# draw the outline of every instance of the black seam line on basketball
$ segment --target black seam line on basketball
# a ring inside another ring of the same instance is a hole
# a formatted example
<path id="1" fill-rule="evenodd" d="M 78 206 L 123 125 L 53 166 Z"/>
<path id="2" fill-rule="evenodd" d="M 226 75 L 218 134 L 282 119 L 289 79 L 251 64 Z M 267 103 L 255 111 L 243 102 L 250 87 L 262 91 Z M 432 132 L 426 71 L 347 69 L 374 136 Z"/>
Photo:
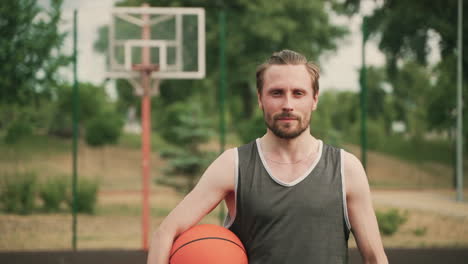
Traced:
<path id="1" fill-rule="evenodd" d="M 182 248 L 188 245 L 189 244 L 193 243 L 197 241 L 203 240 L 214 239 L 218 239 L 226 241 L 232 243 L 236 245 L 244 251 L 244 253 L 246 253 L 245 249 L 240 245 L 230 240 L 224 238 L 218 237 L 207 237 L 205 238 L 201 238 L 194 240 L 193 240 L 182 245 L 170 256 L 169 260 L 174 256 L 176 252 L 180 250 Z"/>

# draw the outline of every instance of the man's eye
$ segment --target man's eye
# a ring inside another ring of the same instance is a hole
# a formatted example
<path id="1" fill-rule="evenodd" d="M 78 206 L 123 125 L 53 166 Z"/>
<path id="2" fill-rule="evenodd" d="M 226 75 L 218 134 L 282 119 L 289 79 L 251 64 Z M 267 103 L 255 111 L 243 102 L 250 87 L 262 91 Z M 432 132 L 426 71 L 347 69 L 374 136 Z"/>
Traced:
<path id="1" fill-rule="evenodd" d="M 304 95 L 304 92 L 300 91 L 296 91 L 295 94 L 295 95 L 299 95 L 300 96 Z"/>

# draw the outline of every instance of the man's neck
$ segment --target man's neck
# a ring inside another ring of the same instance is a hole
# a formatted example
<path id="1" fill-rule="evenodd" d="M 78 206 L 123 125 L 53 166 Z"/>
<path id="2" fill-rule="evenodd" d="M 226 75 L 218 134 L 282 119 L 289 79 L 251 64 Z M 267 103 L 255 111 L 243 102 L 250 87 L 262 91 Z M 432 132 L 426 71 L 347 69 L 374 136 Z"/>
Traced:
<path id="1" fill-rule="evenodd" d="M 318 150 L 319 141 L 310 134 L 310 130 L 306 129 L 302 134 L 295 138 L 291 139 L 285 139 L 275 136 L 269 129 L 267 132 L 261 139 L 261 145 L 263 152 L 270 156 L 272 156 L 276 159 L 279 159 L 285 162 L 292 162 L 300 160 Z"/>

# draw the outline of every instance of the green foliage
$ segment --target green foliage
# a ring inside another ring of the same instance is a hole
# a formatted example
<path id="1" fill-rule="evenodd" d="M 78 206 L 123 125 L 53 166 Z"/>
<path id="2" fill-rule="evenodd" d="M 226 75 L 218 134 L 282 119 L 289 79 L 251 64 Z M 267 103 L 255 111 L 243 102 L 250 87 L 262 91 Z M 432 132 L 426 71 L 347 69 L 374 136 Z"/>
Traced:
<path id="1" fill-rule="evenodd" d="M 103 87 L 98 86 L 88 83 L 81 83 L 78 88 L 79 104 L 79 122 L 85 130 L 81 129 L 81 133 L 85 135 L 86 142 L 92 146 L 102 146 L 108 144 L 116 144 L 121 133 L 123 125 L 122 115 L 116 110 L 116 105 L 108 100 Z M 72 121 L 73 115 L 73 90 L 71 86 L 66 84 L 59 87 L 57 91 L 57 100 L 55 104 L 55 113 L 52 124 L 49 131 L 52 134 L 63 137 L 71 137 L 73 132 L 73 125 Z"/>
<path id="2" fill-rule="evenodd" d="M 0 205 L 2 208 L 2 210 L 8 213 L 25 214 L 31 214 L 35 207 L 35 201 L 37 189 L 37 178 L 35 172 L 19 172 L 14 174 L 5 174 L 1 175 L 0 180 Z"/>
<path id="3" fill-rule="evenodd" d="M 379 226 L 379 229 L 382 234 L 386 236 L 390 236 L 397 232 L 400 226 L 407 221 L 407 216 L 406 214 L 402 214 L 396 209 L 391 209 L 386 212 L 376 211 L 376 214 Z"/>
<path id="4" fill-rule="evenodd" d="M 395 1 L 385 0 L 378 7 L 370 17 L 369 22 L 370 32 L 379 36 L 379 47 L 387 57 L 387 60 L 390 67 L 390 72 L 395 72 L 397 66 L 397 62 L 402 59 L 410 59 L 425 64 L 431 50 L 429 43 L 431 35 L 438 35 L 440 38 L 440 54 L 443 59 L 451 55 L 456 53 L 457 37 L 457 31 L 455 25 L 457 25 L 457 14 L 458 8 L 457 1 L 438 1 L 433 4 L 429 5 L 424 0 L 402 1 Z M 360 0 L 347 0 L 349 6 L 353 6 L 355 13 L 359 11 Z M 463 61 L 464 76 L 468 75 L 468 61 Z M 463 20 L 462 30 L 466 32 L 468 28 L 468 21 Z M 468 11 L 468 6 L 463 5 L 464 13 Z M 464 50 L 468 47 L 468 43 L 463 42 Z"/>
<path id="5" fill-rule="evenodd" d="M 58 212 L 62 203 L 66 201 L 66 196 L 68 188 L 69 190 L 69 185 L 66 181 L 67 177 L 61 175 L 54 177 L 48 178 L 45 182 L 41 183 L 39 187 L 39 196 L 42 201 L 43 205 L 43 209 L 48 212 Z"/>
<path id="6" fill-rule="evenodd" d="M 141 134 L 126 133 L 122 133 L 119 139 L 118 145 L 124 148 L 136 149 L 141 150 Z M 159 133 L 153 132 L 151 134 L 151 149 L 158 150 L 163 149 L 167 149 L 171 147 L 170 143 L 169 145 L 165 140 L 163 140 Z"/>
<path id="7" fill-rule="evenodd" d="M 385 105 L 384 100 L 385 102 L 386 93 L 383 88 L 384 82 L 387 80 L 386 75 L 385 68 L 369 66 L 366 71 L 367 96 L 371 100 L 368 100 L 368 115 L 370 119 L 376 119 L 386 114 L 384 110 Z"/>
<path id="8" fill-rule="evenodd" d="M 52 177 L 41 183 L 38 183 L 36 172 L 20 172 L 12 174 L 6 174 L 0 175 L 0 210 L 7 213 L 24 214 L 30 214 L 34 212 L 36 208 L 36 201 L 38 197 L 42 202 L 43 210 L 49 212 L 58 212 L 62 203 L 65 202 L 72 211 L 72 198 L 71 185 L 65 181 L 71 177 L 62 176 Z M 77 188 L 77 212 L 82 213 L 94 213 L 97 201 L 98 187 L 98 182 L 87 179 L 80 179 Z"/>
<path id="9" fill-rule="evenodd" d="M 426 228 L 428 227 L 419 227 L 413 230 L 413 234 L 419 237 L 427 235 L 426 234 L 428 229 Z"/>
<path id="10" fill-rule="evenodd" d="M 169 143 L 173 146 L 165 149 L 162 153 L 162 157 L 169 160 L 168 165 L 164 170 L 165 177 L 159 178 L 157 182 L 163 184 L 176 188 L 177 191 L 185 192 L 193 188 L 199 176 L 213 158 L 212 154 L 201 149 L 201 144 L 208 142 L 213 133 L 210 128 L 210 121 L 203 112 L 199 104 L 196 103 L 196 100 L 192 99 L 185 102 L 176 103 L 168 107 L 167 111 L 164 112 L 161 135 Z"/>
<path id="11" fill-rule="evenodd" d="M 116 144 L 120 136 L 122 130 L 123 122 L 120 118 L 120 116 L 115 113 L 106 113 L 100 114 L 90 119 L 86 125 L 86 142 L 91 146 L 97 147 L 102 146 L 108 144 Z"/>
<path id="12" fill-rule="evenodd" d="M 98 182 L 96 181 L 84 178 L 80 178 L 77 185 L 76 194 L 76 207 L 78 213 L 94 214 L 97 202 L 99 186 Z M 71 211 L 73 210 L 73 199 L 71 190 L 69 190 L 66 202 Z"/>
<path id="13" fill-rule="evenodd" d="M 320 138 L 333 145 L 340 145 L 344 140 L 357 137 L 357 132 L 352 128 L 358 124 L 358 107 L 359 99 L 357 94 L 353 92 L 347 92 L 325 91 L 320 96 L 317 111 L 312 113 L 311 120 L 311 133 L 319 138 Z M 340 108 L 335 106 L 340 105 Z"/>
<path id="14" fill-rule="evenodd" d="M 94 85 L 90 83 L 80 83 L 78 88 L 79 106 L 79 122 L 86 125 L 90 120 L 101 114 L 109 112 L 114 112 L 114 105 L 108 101 L 106 94 L 103 87 Z M 73 129 L 73 97 L 73 87 L 68 84 L 63 84 L 57 88 L 57 99 L 55 103 L 55 114 L 50 129 L 50 133 L 58 136 L 67 137 L 71 137 Z"/>
<path id="15" fill-rule="evenodd" d="M 186 193 L 192 190 L 203 170 L 207 168 L 209 164 L 214 158 L 214 153 L 205 153 L 193 154 L 189 152 L 182 152 L 171 150 L 167 150 L 162 156 L 169 160 L 167 167 L 163 169 L 164 176 L 157 179 L 156 183 L 168 186 L 174 188 L 177 192 Z"/>
<path id="16" fill-rule="evenodd" d="M 0 161 L 5 162 L 9 162 L 13 163 L 20 164 L 24 162 L 29 162 L 32 158 L 37 157 L 44 157 L 44 155 L 69 154 L 71 149 L 70 144 L 71 142 L 61 139 L 44 135 L 40 135 L 35 134 L 24 138 L 20 141 L 13 144 L 7 143 L 4 140 L 0 140 Z"/>
<path id="17" fill-rule="evenodd" d="M 383 120 L 379 119 L 375 120 L 369 119 L 367 122 L 367 139 L 368 147 L 371 149 L 382 149 L 385 143 L 387 142 L 388 136 L 385 130 L 385 124 Z M 358 132 L 357 130 L 354 131 Z"/>
<path id="18" fill-rule="evenodd" d="M 163 117 L 162 123 L 161 136 L 169 143 L 174 145 L 187 147 L 192 149 L 197 147 L 201 143 L 207 142 L 212 134 L 212 132 L 209 128 L 211 125 L 210 121 L 202 111 L 201 106 L 192 99 L 185 102 L 178 102 L 171 105 L 162 113 Z"/>
<path id="19" fill-rule="evenodd" d="M 423 132 L 427 130 L 428 117 L 427 116 L 427 107 L 430 101 L 431 91 L 430 75 L 427 69 L 413 62 L 406 62 L 401 68 L 397 76 L 393 79 L 394 95 L 398 100 L 395 101 L 395 107 L 397 111 L 397 118 L 406 122 L 408 128 L 408 132 L 411 137 L 420 138 L 423 136 Z"/>
<path id="20" fill-rule="evenodd" d="M 5 131 L 5 137 L 4 139 L 5 143 L 12 145 L 16 145 L 20 142 L 22 142 L 31 137 L 36 131 L 42 133 L 44 132 L 50 123 L 50 116 L 53 108 L 48 105 L 43 105 L 38 109 L 33 105 L 5 104 L 0 106 L 0 130 Z"/>
<path id="21" fill-rule="evenodd" d="M 455 83 L 457 70 L 456 67 L 457 63 L 454 55 L 446 58 L 436 66 L 435 70 L 439 75 L 435 84 L 431 90 L 430 100 L 428 106 L 429 128 L 441 131 L 451 129 L 456 122 L 456 115 L 453 114 L 454 109 L 456 109 L 456 94 Z"/>
<path id="22" fill-rule="evenodd" d="M 25 105 L 39 102 L 41 98 L 50 98 L 52 90 L 55 86 L 59 67 L 66 65 L 70 62 L 70 57 L 59 52 L 64 40 L 65 34 L 59 32 L 58 25 L 60 21 L 62 0 L 51 0 L 49 10 L 40 9 L 36 0 L 18 0 L 16 1 L 4 1 L 0 6 L 0 34 L 3 38 L 0 42 L 0 88 L 0 104 L 14 104 Z"/>
<path id="23" fill-rule="evenodd" d="M 458 5 L 457 1 L 437 1 L 430 5 L 425 0 L 401 1 L 384 0 L 374 11 L 369 18 L 369 30 L 372 35 L 378 36 L 379 48 L 386 55 L 388 72 L 395 91 L 395 108 L 398 120 L 404 120 L 407 124 L 412 137 L 420 137 L 423 131 L 430 129 L 450 134 L 455 122 L 454 112 L 456 101 L 456 67 L 457 41 L 458 35 L 457 31 Z M 414 61 L 426 67 L 430 54 L 433 50 L 431 43 L 436 37 L 438 44 L 438 50 L 441 60 L 431 73 L 421 67 L 416 67 Z M 341 8 L 349 14 L 353 14 L 359 11 L 361 0 L 346 0 Z M 468 76 L 468 60 L 462 58 L 463 94 L 468 93 L 468 87 L 464 76 Z M 468 20 L 464 20 L 461 29 L 465 36 L 468 31 Z M 463 108 L 466 113 L 467 97 L 464 97 Z M 468 138 L 468 129 L 463 129 L 464 138 Z M 463 50 L 468 50 L 468 42 L 464 41 Z M 468 5 L 463 5 L 463 13 L 468 12 Z M 464 114 L 464 123 L 468 122 L 468 117 Z M 468 151 L 468 143 L 463 146 Z"/>
<path id="24" fill-rule="evenodd" d="M 18 119 L 11 123 L 8 128 L 4 139 L 5 143 L 10 144 L 14 144 L 19 142 L 20 140 L 32 135 L 33 129 L 30 123 L 29 124 L 26 120 L 20 119 Z"/>
<path id="25" fill-rule="evenodd" d="M 247 119 L 239 122 L 239 125 L 236 127 L 236 131 L 240 138 L 243 143 L 247 143 L 258 138 L 262 137 L 266 132 L 266 127 L 262 111 L 258 110 L 255 113 L 254 117 L 251 119 Z"/>

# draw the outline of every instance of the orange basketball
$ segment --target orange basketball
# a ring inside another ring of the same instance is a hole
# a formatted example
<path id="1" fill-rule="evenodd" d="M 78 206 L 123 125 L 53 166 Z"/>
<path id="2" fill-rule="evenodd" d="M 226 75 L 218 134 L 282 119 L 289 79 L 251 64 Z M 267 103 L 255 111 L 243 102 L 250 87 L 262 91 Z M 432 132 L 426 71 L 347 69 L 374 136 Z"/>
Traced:
<path id="1" fill-rule="evenodd" d="M 245 249 L 240 240 L 236 235 L 226 228 L 215 225 L 205 224 L 192 227 L 180 235 L 174 242 L 171 250 L 169 263 L 174 264 L 248 264 L 248 261 Z"/>

